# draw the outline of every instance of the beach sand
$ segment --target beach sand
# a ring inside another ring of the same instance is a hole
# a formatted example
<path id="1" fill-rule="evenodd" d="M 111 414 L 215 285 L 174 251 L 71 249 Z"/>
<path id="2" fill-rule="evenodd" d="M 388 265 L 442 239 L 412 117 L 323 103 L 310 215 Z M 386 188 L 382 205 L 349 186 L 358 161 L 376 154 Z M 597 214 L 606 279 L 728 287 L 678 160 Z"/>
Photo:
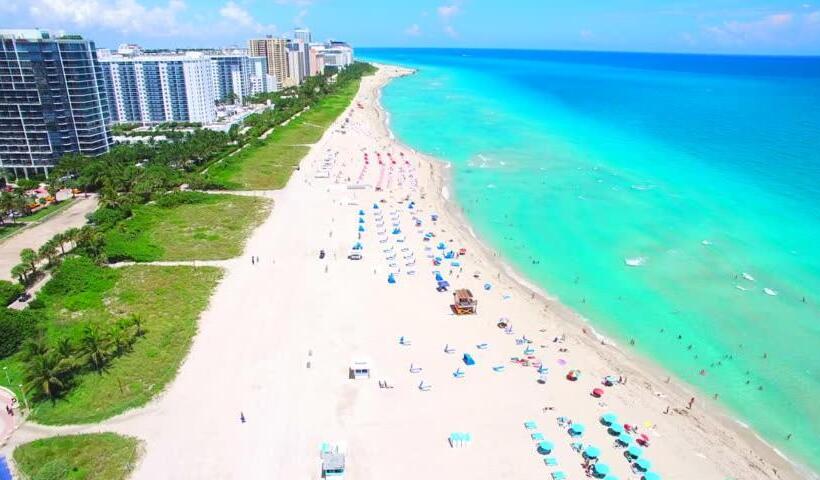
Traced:
<path id="1" fill-rule="evenodd" d="M 573 441 L 600 448 L 600 458 L 618 479 L 639 479 L 598 418 L 609 411 L 650 437 L 644 456 L 663 479 L 788 479 L 801 477 L 788 463 L 699 395 L 691 411 L 685 405 L 693 394 L 661 370 L 599 338 L 588 324 L 547 296 L 530 288 L 474 237 L 446 194 L 447 166 L 397 143 L 387 129 L 385 114 L 378 104 L 380 88 L 394 77 L 412 72 L 384 65 L 376 75 L 364 79 L 356 100 L 312 149 L 283 191 L 262 193 L 276 201 L 270 217 L 250 238 L 243 258 L 227 263 L 225 276 L 204 314 L 190 354 L 170 388 L 151 404 L 94 427 L 49 429 L 27 426 L 14 437 L 16 443 L 48 433 L 111 430 L 145 439 L 145 451 L 133 479 L 284 479 L 319 478 L 319 445 L 325 441 L 345 447 L 348 479 L 470 478 L 475 479 L 550 478 L 550 472 L 563 471 L 571 479 L 584 477 L 583 457 L 569 447 Z M 470 288 L 478 301 L 478 315 L 455 316 L 451 310 L 453 288 Z M 466 249 L 459 266 L 431 264 L 438 242 L 446 242 L 446 251 Z M 542 385 L 535 367 L 513 364 L 510 357 L 523 357 L 527 346 L 549 371 Z M 554 444 L 555 467 L 547 467 L 531 436 L 535 431 Z M 369 358 L 372 371 L 369 379 L 349 380 L 349 364 L 356 358 Z M 572 439 L 556 418 L 566 417 L 587 427 L 583 437 Z M 451 448 L 447 439 L 452 432 L 469 432 L 473 440 L 465 448 Z M 437 292 L 434 271 L 439 271 L 451 285 L 449 292 Z M 363 244 L 361 261 L 346 259 L 357 240 Z M 601 386 L 606 375 L 626 378 L 626 385 Z M 504 317 L 514 328 L 510 335 L 496 325 Z M 570 369 L 581 369 L 580 379 L 573 382 L 565 378 Z M 467 367 L 461 360 L 469 352 L 477 363 Z M 605 392 L 601 399 L 589 393 L 600 386 Z M 538 423 L 535 430 L 524 429 L 526 420 Z M 422 241 L 427 231 L 436 234 L 432 241 Z M 387 283 L 389 272 L 395 272 L 396 284 Z M 517 344 L 524 336 L 533 343 Z M 402 233 L 392 234 L 396 222 Z M 465 377 L 453 377 L 458 368 Z"/>

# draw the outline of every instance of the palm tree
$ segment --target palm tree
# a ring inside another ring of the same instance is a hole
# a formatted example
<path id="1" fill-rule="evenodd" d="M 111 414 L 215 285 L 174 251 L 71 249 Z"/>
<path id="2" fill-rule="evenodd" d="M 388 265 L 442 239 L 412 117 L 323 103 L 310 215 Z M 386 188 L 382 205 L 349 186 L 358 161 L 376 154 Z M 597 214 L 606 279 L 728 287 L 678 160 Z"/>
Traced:
<path id="1" fill-rule="evenodd" d="M 36 336 L 26 339 L 21 346 L 21 356 L 23 360 L 29 360 L 36 357 L 44 355 L 48 352 L 48 345 L 42 332 L 39 332 Z"/>
<path id="2" fill-rule="evenodd" d="M 111 350 L 111 346 L 110 339 L 99 331 L 98 327 L 87 324 L 83 330 L 83 335 L 81 339 L 81 352 L 87 357 L 93 368 L 102 374 L 102 370 L 110 356 Z"/>
<path id="3" fill-rule="evenodd" d="M 38 257 L 42 258 L 46 258 L 48 261 L 48 266 L 52 267 L 54 258 L 58 255 L 57 248 L 57 243 L 52 239 L 41 246 L 37 253 Z"/>
<path id="4" fill-rule="evenodd" d="M 32 274 L 36 274 L 37 270 L 37 263 L 40 259 L 37 254 L 32 248 L 27 248 L 22 250 L 20 254 L 21 262 L 27 265 L 30 270 Z"/>
<path id="5" fill-rule="evenodd" d="M 65 255 L 65 245 L 69 240 L 67 237 L 65 232 L 59 232 L 53 236 L 52 240 L 55 244 L 59 246 L 61 253 L 61 255 Z"/>
<path id="6" fill-rule="evenodd" d="M 28 273 L 28 265 L 21 263 L 13 267 L 11 271 L 11 275 L 18 278 L 19 283 L 23 285 L 27 285 L 29 280 Z"/>
<path id="7" fill-rule="evenodd" d="M 58 352 L 46 352 L 46 353 L 30 358 L 26 365 L 26 381 L 25 390 L 29 392 L 33 391 L 37 394 L 46 396 L 54 403 L 56 397 L 59 393 L 61 389 L 65 387 L 65 377 L 71 370 L 71 366 L 69 360 L 60 356 Z"/>
<path id="8" fill-rule="evenodd" d="M 143 322 L 141 316 L 136 314 L 132 314 L 129 319 L 132 326 L 136 327 L 135 328 L 134 337 L 140 337 L 144 335 Z"/>
<path id="9" fill-rule="evenodd" d="M 80 228 L 74 227 L 69 229 L 62 233 L 63 239 L 64 237 L 64 242 L 69 243 L 74 243 L 75 245 L 78 240 L 80 233 Z"/>
<path id="10" fill-rule="evenodd" d="M 56 347 L 56 350 L 60 356 L 64 358 L 71 359 L 75 355 L 75 350 L 74 346 L 69 337 L 63 337 L 58 340 Z"/>

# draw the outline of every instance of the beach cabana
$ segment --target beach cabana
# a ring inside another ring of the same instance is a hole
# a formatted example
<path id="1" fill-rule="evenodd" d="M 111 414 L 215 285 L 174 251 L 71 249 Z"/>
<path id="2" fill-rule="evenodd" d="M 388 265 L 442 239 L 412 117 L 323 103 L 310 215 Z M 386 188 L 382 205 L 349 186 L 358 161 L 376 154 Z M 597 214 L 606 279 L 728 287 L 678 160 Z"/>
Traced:
<path id="1" fill-rule="evenodd" d="M 639 470 L 644 472 L 648 471 L 651 466 L 651 462 L 648 460 L 644 458 L 639 458 L 639 459 L 635 461 L 634 466 Z"/>
<path id="2" fill-rule="evenodd" d="M 643 450 L 642 448 L 635 445 L 633 445 L 626 450 L 625 455 L 629 458 L 637 459 L 638 458 L 643 454 Z"/>
<path id="3" fill-rule="evenodd" d="M 363 245 L 359 242 L 356 242 L 352 248 L 354 250 L 361 250 L 363 249 Z"/>
<path id="4" fill-rule="evenodd" d="M 617 416 L 615 414 L 611 413 L 607 413 L 603 415 L 602 415 L 600 419 L 600 421 L 603 425 L 608 426 L 615 422 L 617 420 Z"/>
<path id="5" fill-rule="evenodd" d="M 349 378 L 354 380 L 370 378 L 371 368 L 369 359 L 361 357 L 352 360 L 349 369 Z"/>
<path id="6" fill-rule="evenodd" d="M 588 459 L 596 459 L 598 458 L 600 454 L 600 450 L 596 447 L 592 446 L 588 446 L 583 452 L 583 456 Z"/>
<path id="7" fill-rule="evenodd" d="M 583 435 L 585 428 L 583 424 L 582 424 L 577 423 L 572 425 L 569 429 L 569 434 L 574 437 Z"/>
<path id="8" fill-rule="evenodd" d="M 365 228 L 361 225 L 359 225 L 358 230 L 358 232 L 365 232 Z"/>
<path id="9" fill-rule="evenodd" d="M 624 429 L 622 425 L 618 423 L 613 423 L 609 426 L 608 430 L 609 434 L 615 436 L 620 436 L 623 432 L 624 434 Z"/>
<path id="10" fill-rule="evenodd" d="M 549 441 L 540 441 L 537 445 L 537 452 L 543 455 L 546 455 L 551 453 L 554 447 L 553 443 Z"/>
<path id="11" fill-rule="evenodd" d="M 364 218 L 360 217 L 358 221 L 359 224 L 364 224 L 365 222 Z"/>
<path id="12" fill-rule="evenodd" d="M 358 213 L 358 215 L 363 216 L 365 215 L 365 211 L 361 209 L 360 209 Z"/>
<path id="13" fill-rule="evenodd" d="M 459 289 L 454 291 L 454 301 L 452 308 L 457 315 L 470 314 L 477 314 L 477 300 L 474 299 L 472 292 L 468 289 Z"/>
<path id="14" fill-rule="evenodd" d="M 593 467 L 593 474 L 598 478 L 603 478 L 608 474 L 610 469 L 609 466 L 603 463 L 596 463 Z"/>

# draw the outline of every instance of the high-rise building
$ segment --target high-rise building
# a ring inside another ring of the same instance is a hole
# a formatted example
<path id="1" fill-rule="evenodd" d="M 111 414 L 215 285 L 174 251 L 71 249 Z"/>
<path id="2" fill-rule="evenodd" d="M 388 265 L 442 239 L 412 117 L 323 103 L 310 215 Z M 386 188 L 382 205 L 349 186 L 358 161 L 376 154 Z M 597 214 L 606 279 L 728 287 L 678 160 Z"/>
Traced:
<path id="1" fill-rule="evenodd" d="M 309 47 L 309 76 L 321 75 L 324 71 L 324 44 L 311 44 Z"/>
<path id="2" fill-rule="evenodd" d="M 325 67 L 333 67 L 341 69 L 344 68 L 353 63 L 353 49 L 346 42 L 330 41 L 325 46 L 323 53 Z"/>
<path id="3" fill-rule="evenodd" d="M 275 76 L 277 89 L 282 88 L 290 77 L 288 55 L 287 39 L 274 38 L 270 36 L 263 39 L 255 39 L 249 40 L 249 55 L 254 56 L 261 56 L 267 59 L 268 74 Z"/>
<path id="4" fill-rule="evenodd" d="M 311 39 L 311 34 L 309 29 L 305 28 L 299 28 L 294 30 L 294 39 L 303 41 L 306 44 L 310 44 L 312 40 Z"/>
<path id="5" fill-rule="evenodd" d="M 276 86 L 270 84 L 267 68 L 267 61 L 265 57 L 252 57 L 242 54 L 211 55 L 212 70 L 214 78 L 215 96 L 217 100 L 224 101 L 232 96 L 234 100 L 243 104 L 245 97 L 274 90 Z"/>
<path id="6" fill-rule="evenodd" d="M 94 42 L 75 36 L 54 36 L 43 30 L 0 30 L 0 167 L 19 175 L 47 174 L 61 156 L 70 153 L 97 155 L 107 152 L 112 144 L 109 111 L 104 88 L 102 69 L 97 58 Z"/>
<path id="7" fill-rule="evenodd" d="M 303 42 L 289 42 L 287 50 L 288 66 L 288 75 L 285 84 L 286 87 L 297 86 L 301 84 L 305 77 L 305 65 L 304 56 L 305 50 Z"/>
<path id="8" fill-rule="evenodd" d="M 150 124 L 172 121 L 211 123 L 216 119 L 215 103 L 217 99 L 212 63 L 210 58 L 200 53 L 190 53 L 184 55 L 111 56 L 100 58 L 103 69 L 106 89 L 110 100 L 111 117 L 117 122 Z"/>

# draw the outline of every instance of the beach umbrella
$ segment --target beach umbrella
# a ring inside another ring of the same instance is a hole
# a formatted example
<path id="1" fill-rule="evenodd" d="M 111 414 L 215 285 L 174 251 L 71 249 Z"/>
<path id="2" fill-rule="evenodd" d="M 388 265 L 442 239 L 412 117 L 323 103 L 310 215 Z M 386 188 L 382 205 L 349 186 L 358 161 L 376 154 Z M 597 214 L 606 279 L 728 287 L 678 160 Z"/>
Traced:
<path id="1" fill-rule="evenodd" d="M 542 441 L 537 443 L 537 448 L 539 452 L 540 453 L 545 454 L 549 454 L 553 450 L 554 446 L 552 442 L 548 441 Z"/>
<path id="2" fill-rule="evenodd" d="M 643 449 L 635 445 L 633 445 L 627 449 L 626 453 L 628 457 L 636 458 L 640 457 L 643 453 Z"/>
<path id="3" fill-rule="evenodd" d="M 583 434 L 585 430 L 584 424 L 580 424 L 576 423 L 571 426 L 569 430 L 571 436 L 579 436 Z"/>
<path id="4" fill-rule="evenodd" d="M 611 413 L 607 413 L 603 415 L 602 415 L 600 420 L 602 424 L 609 426 L 617 420 L 617 416 L 615 414 Z"/>
<path id="5" fill-rule="evenodd" d="M 603 463 L 596 463 L 593 468 L 594 472 L 597 476 L 602 477 L 608 473 L 610 469 L 609 466 Z"/>
<path id="6" fill-rule="evenodd" d="M 360 250 L 364 247 L 363 246 L 360 242 L 354 243 L 353 250 Z"/>
<path id="7" fill-rule="evenodd" d="M 647 472 L 642 476 L 642 480 L 661 480 L 661 478 L 659 474 L 652 472 Z"/>
<path id="8" fill-rule="evenodd" d="M 640 458 L 635 462 L 635 466 L 640 470 L 645 472 L 648 471 L 651 466 L 651 462 L 648 460 L 644 458 Z"/>
<path id="9" fill-rule="evenodd" d="M 399 228 L 395 228 L 392 230 L 392 234 L 397 235 L 401 233 L 401 230 Z"/>
<path id="10" fill-rule="evenodd" d="M 610 434 L 614 436 L 618 436 L 625 432 L 622 425 L 618 423 L 613 423 L 609 426 L 608 430 Z"/>
<path id="11" fill-rule="evenodd" d="M 391 284 L 395 284 L 396 282 L 395 276 L 391 273 L 388 277 L 388 283 Z"/>
<path id="12" fill-rule="evenodd" d="M 445 250 L 446 249 L 446 245 L 442 242 L 441 242 L 437 245 L 437 249 L 441 250 Z"/>
<path id="13" fill-rule="evenodd" d="M 443 279 L 442 275 L 440 273 L 436 272 L 435 276 L 435 280 L 438 281 L 442 281 Z"/>
<path id="14" fill-rule="evenodd" d="M 604 480 L 617 480 L 619 479 L 615 476 L 611 475 L 608 474 L 605 478 L 604 476 Z"/>
<path id="15" fill-rule="evenodd" d="M 598 458 L 600 454 L 600 450 L 596 447 L 592 446 L 588 446 L 584 451 L 583 453 L 584 457 L 592 459 Z"/>
<path id="16" fill-rule="evenodd" d="M 378 204 L 374 203 L 372 208 L 378 210 L 380 208 Z"/>
<path id="17" fill-rule="evenodd" d="M 361 232 L 365 232 L 365 228 L 364 227 L 360 225 L 358 228 L 358 231 Z"/>
<path id="18" fill-rule="evenodd" d="M 365 215 L 365 214 L 364 210 L 360 209 L 358 213 L 361 216 Z"/>
<path id="19" fill-rule="evenodd" d="M 617 442 L 622 445 L 626 446 L 630 444 L 632 440 L 632 437 L 626 433 L 623 433 L 618 437 Z"/>
<path id="20" fill-rule="evenodd" d="M 599 398 L 604 395 L 604 390 L 600 388 L 594 388 L 591 393 L 593 397 Z"/>
<path id="21" fill-rule="evenodd" d="M 362 224 L 365 223 L 365 222 L 364 218 L 360 217 L 358 221 L 358 223 Z"/>

